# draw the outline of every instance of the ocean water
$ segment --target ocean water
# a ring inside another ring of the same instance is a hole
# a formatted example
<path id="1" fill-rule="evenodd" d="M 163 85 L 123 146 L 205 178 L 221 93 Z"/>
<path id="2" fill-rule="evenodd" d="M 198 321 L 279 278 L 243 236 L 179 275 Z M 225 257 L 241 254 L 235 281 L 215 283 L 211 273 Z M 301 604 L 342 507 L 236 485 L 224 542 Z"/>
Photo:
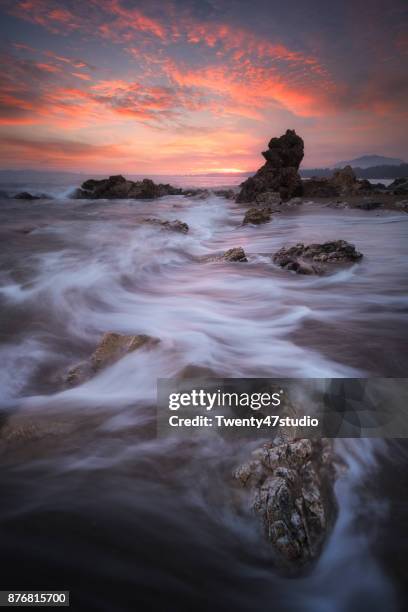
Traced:
<path id="1" fill-rule="evenodd" d="M 275 571 L 272 553 L 250 513 L 236 512 L 230 480 L 231 469 L 247 457 L 253 445 L 218 439 L 199 440 L 157 439 L 154 432 L 156 379 L 209 371 L 218 377 L 325 377 L 406 376 L 407 366 L 407 298 L 408 215 L 387 211 L 335 210 L 307 204 L 258 227 L 242 226 L 244 210 L 231 201 L 212 195 L 204 199 L 170 196 L 154 201 L 79 201 L 66 197 L 76 185 L 62 183 L 51 185 L 19 184 L 15 190 L 44 191 L 56 199 L 32 201 L 0 200 L 0 359 L 0 409 L 4 425 L 15 422 L 21 430 L 18 440 L 2 449 L 0 527 L 3 588 L 69 588 L 76 610 L 262 610 L 331 612 L 400 610 L 405 605 L 405 563 L 408 529 L 405 521 L 408 447 L 403 441 L 359 440 L 338 441 L 338 450 L 349 468 L 335 486 L 340 515 L 321 558 L 307 575 L 287 579 Z M 300 277 L 274 267 L 269 256 L 284 244 L 340 239 L 351 241 L 365 255 L 361 263 L 324 278 Z M 66 389 L 61 382 L 68 368 L 90 355 L 105 331 L 156 336 L 161 341 L 154 348 L 134 352 L 77 388 Z M 240 245 L 248 255 L 248 264 L 199 263 L 199 256 L 219 253 Z M 186 221 L 190 229 L 187 236 L 140 223 L 144 217 Z M 204 178 L 200 186 L 226 186 L 240 183 L 242 176 Z M 192 177 L 167 181 L 191 187 Z"/>

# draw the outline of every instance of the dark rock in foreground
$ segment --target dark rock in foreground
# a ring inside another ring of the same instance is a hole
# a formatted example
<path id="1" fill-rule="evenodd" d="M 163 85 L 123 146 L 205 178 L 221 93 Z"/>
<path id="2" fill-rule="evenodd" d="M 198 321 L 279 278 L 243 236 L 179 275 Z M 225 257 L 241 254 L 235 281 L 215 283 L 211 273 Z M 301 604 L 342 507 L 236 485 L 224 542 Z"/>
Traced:
<path id="1" fill-rule="evenodd" d="M 150 179 L 145 179 L 136 182 L 125 179 L 122 175 L 116 176 L 111 176 L 107 179 L 98 180 L 92 179 L 86 181 L 82 184 L 81 188 L 76 190 L 72 197 L 79 199 L 153 199 L 168 195 L 181 195 L 183 191 L 168 184 L 156 184 Z"/>
<path id="2" fill-rule="evenodd" d="M 104 368 L 116 362 L 127 354 L 143 347 L 150 348 L 158 343 L 159 340 L 143 334 L 137 335 L 125 335 L 109 332 L 104 334 L 99 344 L 94 352 L 88 360 L 84 361 L 69 369 L 66 379 L 66 383 L 71 386 L 83 383 Z"/>
<path id="3" fill-rule="evenodd" d="M 298 570 L 316 559 L 320 553 L 326 538 L 334 522 L 337 508 L 333 490 L 335 475 L 332 447 L 328 440 L 320 440 L 300 439 L 281 443 L 268 443 L 253 453 L 253 459 L 237 469 L 234 475 L 236 479 L 242 486 L 250 491 L 250 504 L 253 510 L 260 518 L 266 536 L 273 546 L 277 554 L 279 565 L 294 570 Z"/>
<path id="4" fill-rule="evenodd" d="M 161 220 L 157 218 L 147 218 L 143 220 L 146 223 L 159 226 L 167 230 L 179 232 L 184 233 L 188 233 L 189 229 L 188 224 L 179 220 L 170 221 L 166 220 Z"/>
<path id="5" fill-rule="evenodd" d="M 292 247 L 282 247 L 273 257 L 273 262 L 285 269 L 304 275 L 316 274 L 321 275 L 329 271 L 330 266 L 334 264 L 350 264 L 360 260 L 364 256 L 356 250 L 355 246 L 343 240 L 340 240 L 321 244 L 304 245 L 302 242 Z"/>
<path id="6" fill-rule="evenodd" d="M 268 150 L 262 153 L 267 162 L 258 170 L 254 176 L 249 178 L 242 183 L 240 192 L 237 197 L 237 202 L 248 203 L 255 201 L 258 195 L 268 191 L 279 192 L 280 197 L 285 200 L 302 195 L 302 183 L 298 171 L 299 167 L 304 155 L 304 143 L 294 130 L 287 130 L 285 134 L 278 138 L 272 138 L 269 143 Z"/>

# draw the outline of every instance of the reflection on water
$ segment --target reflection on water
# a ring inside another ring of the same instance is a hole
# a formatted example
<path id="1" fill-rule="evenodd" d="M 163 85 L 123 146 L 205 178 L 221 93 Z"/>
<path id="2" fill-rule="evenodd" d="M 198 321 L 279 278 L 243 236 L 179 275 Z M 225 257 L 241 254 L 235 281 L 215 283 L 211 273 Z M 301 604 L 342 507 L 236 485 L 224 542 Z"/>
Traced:
<path id="1" fill-rule="evenodd" d="M 251 517 L 236 511 L 229 481 L 231 469 L 250 449 L 217 439 L 189 445 L 155 439 L 153 424 L 157 377 L 181 376 L 187 367 L 203 368 L 221 377 L 305 377 L 406 376 L 407 356 L 404 326 L 407 307 L 408 217 L 388 212 L 340 211 L 309 206 L 305 211 L 273 216 L 273 223 L 258 227 L 241 227 L 243 212 L 235 203 L 212 196 L 204 200 L 170 196 L 154 202 L 89 202 L 61 200 L 50 202 L 0 202 L 0 305 L 1 403 L 28 432 L 23 444 L 13 444 L 3 453 L 1 525 L 2 553 L 7 580 L 15 588 L 40 588 L 40 584 L 75 589 L 82 608 L 102 610 L 149 609 L 161 610 L 210 609 L 260 610 L 272 604 L 279 610 L 341 611 L 395 609 L 396 586 L 383 568 L 381 552 L 373 552 L 373 539 L 387 524 L 389 500 L 372 487 L 373 476 L 381 471 L 382 457 L 390 457 L 390 448 L 375 441 L 356 440 L 338 448 L 351 468 L 339 482 L 340 519 L 321 559 L 310 575 L 292 581 L 276 575 L 271 554 Z M 275 267 L 268 256 L 286 243 L 322 241 L 340 238 L 353 242 L 365 256 L 361 263 L 326 278 L 298 277 Z M 156 336 L 161 342 L 152 349 L 136 351 L 78 388 L 61 390 L 61 378 L 67 367 L 90 355 L 104 331 Z M 249 264 L 198 263 L 196 257 L 226 250 L 241 245 L 248 255 Z M 185 220 L 191 228 L 187 236 L 139 223 L 146 216 Z M 90 589 L 79 583 L 86 572 Z M 19 567 L 23 554 L 28 570 Z"/>

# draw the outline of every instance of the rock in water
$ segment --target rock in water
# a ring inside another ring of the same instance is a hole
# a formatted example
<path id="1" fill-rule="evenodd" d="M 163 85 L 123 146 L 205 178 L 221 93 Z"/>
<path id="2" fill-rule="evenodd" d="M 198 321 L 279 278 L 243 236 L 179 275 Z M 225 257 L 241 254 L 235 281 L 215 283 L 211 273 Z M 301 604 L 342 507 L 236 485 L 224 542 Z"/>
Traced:
<path id="1" fill-rule="evenodd" d="M 70 386 L 83 383 L 96 373 L 119 360 L 123 356 L 142 347 L 150 348 L 159 342 L 159 340 L 143 334 L 137 335 L 126 335 L 110 332 L 104 334 L 99 344 L 89 360 L 80 363 L 69 369 L 66 378 L 66 383 Z"/>
<path id="2" fill-rule="evenodd" d="M 165 229 L 178 232 L 184 233 L 188 233 L 189 229 L 188 224 L 179 220 L 170 221 L 166 220 L 161 220 L 157 218 L 147 218 L 142 221 L 149 224 L 157 225 Z"/>
<path id="3" fill-rule="evenodd" d="M 231 249 L 224 253 L 223 259 L 227 261 L 234 262 L 246 262 L 248 261 L 245 253 L 242 247 L 237 247 Z"/>
<path id="4" fill-rule="evenodd" d="M 304 143 L 294 130 L 287 130 L 285 134 L 278 138 L 272 138 L 269 143 L 267 150 L 262 153 L 266 161 L 264 165 L 257 172 L 254 176 L 249 178 L 242 183 L 241 190 L 237 197 L 237 202 L 248 203 L 256 200 L 258 195 L 267 192 L 279 192 L 281 198 L 285 200 L 302 195 L 302 185 L 298 169 L 304 155 Z"/>
<path id="5" fill-rule="evenodd" d="M 304 245 L 302 242 L 291 247 L 284 247 L 274 254 L 273 259 L 274 263 L 285 269 L 293 271 L 299 274 L 325 274 L 329 269 L 328 265 L 335 264 L 350 264 L 360 260 L 364 256 L 356 250 L 355 246 L 343 240 L 338 240 L 321 244 Z"/>
<path id="6" fill-rule="evenodd" d="M 86 181 L 82 184 L 81 188 L 76 190 L 73 197 L 79 199 L 152 199 L 168 195 L 181 195 L 183 191 L 168 184 L 156 184 L 150 179 L 145 179 L 136 182 L 125 179 L 122 175 L 111 176 L 107 179 L 98 180 L 92 179 Z"/>
<path id="7" fill-rule="evenodd" d="M 275 445 L 271 443 L 265 445 L 253 453 L 253 459 L 238 468 L 233 475 L 239 484 L 250 492 L 250 505 L 259 517 L 266 536 L 275 549 L 279 565 L 294 570 L 298 570 L 316 559 L 320 553 L 326 538 L 334 523 L 337 508 L 333 488 L 335 473 L 332 449 L 329 441 L 321 440 L 298 439 Z"/>
<path id="8" fill-rule="evenodd" d="M 270 208 L 266 207 L 253 207 L 248 209 L 244 217 L 243 221 L 243 225 L 248 224 L 254 224 L 256 225 L 268 222 L 271 220 L 271 212 Z"/>

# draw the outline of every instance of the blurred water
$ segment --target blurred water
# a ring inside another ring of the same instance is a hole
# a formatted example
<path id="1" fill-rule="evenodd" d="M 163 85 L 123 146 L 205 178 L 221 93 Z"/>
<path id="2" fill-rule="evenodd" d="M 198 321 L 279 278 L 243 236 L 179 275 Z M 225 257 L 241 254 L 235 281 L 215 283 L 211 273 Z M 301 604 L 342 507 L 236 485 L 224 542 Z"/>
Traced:
<path id="1" fill-rule="evenodd" d="M 397 610 L 398 586 L 382 562 L 386 546 L 374 552 L 374 539 L 385 530 L 391 541 L 399 537 L 397 527 L 390 527 L 388 509 L 394 501 L 373 490 L 373 476 L 381 473 L 383 458 L 392 456 L 392 450 L 379 442 L 360 440 L 342 444 L 338 450 L 351 467 L 336 488 L 341 507 L 337 526 L 319 563 L 307 577 L 289 580 L 275 575 L 272 556 L 251 517 L 235 512 L 229 481 L 232 467 L 248 455 L 249 446 L 215 439 L 201 443 L 156 440 L 153 429 L 156 381 L 159 377 L 182 376 L 188 366 L 205 369 L 221 377 L 287 376 L 292 377 L 406 376 L 407 358 L 406 344 L 408 217 L 398 213 L 326 209 L 310 204 L 284 215 L 274 215 L 272 223 L 258 227 L 242 226 L 243 210 L 233 202 L 212 195 L 205 199 L 170 196 L 157 201 L 78 201 L 66 199 L 66 186 L 59 186 L 59 200 L 26 202 L 10 200 L 0 201 L 1 407 L 40 432 L 3 453 L 0 483 L 4 493 L 0 519 L 5 576 L 15 589 L 62 584 L 76 592 L 82 608 L 100 610 L 152 609 L 157 610 L 210 609 L 262 610 L 266 608 L 315 611 Z M 350 240 L 365 255 L 361 263 L 325 278 L 300 277 L 274 267 L 269 256 L 284 244 L 340 239 Z M 90 354 L 105 331 L 156 336 L 161 342 L 152 349 L 136 351 L 78 388 L 66 390 L 60 383 L 67 368 Z M 224 251 L 242 245 L 248 256 L 249 264 L 201 263 L 197 257 Z M 191 229 L 186 236 L 140 222 L 149 216 L 186 221 Z M 28 570 L 20 569 L 19 560 L 24 553 Z M 79 584 L 86 573 L 90 590 Z"/>

